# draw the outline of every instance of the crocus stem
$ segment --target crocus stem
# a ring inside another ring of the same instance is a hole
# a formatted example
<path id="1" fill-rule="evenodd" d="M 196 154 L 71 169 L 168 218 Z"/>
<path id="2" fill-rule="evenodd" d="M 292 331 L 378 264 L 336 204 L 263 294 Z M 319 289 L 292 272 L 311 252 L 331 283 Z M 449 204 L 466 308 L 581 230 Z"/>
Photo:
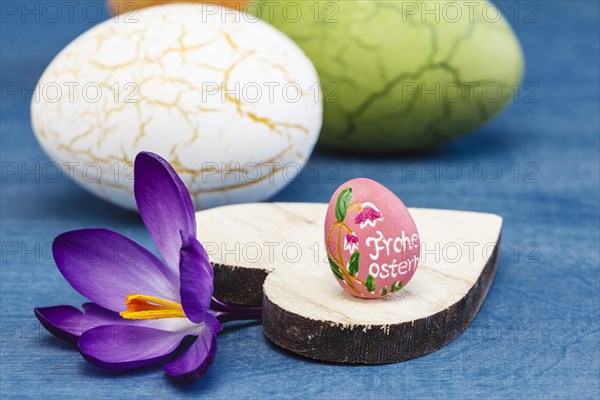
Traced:
<path id="1" fill-rule="evenodd" d="M 231 321 L 246 320 L 258 320 L 262 318 L 262 313 L 236 313 L 220 312 L 216 312 L 215 315 L 218 321 L 222 323 Z"/>
<path id="2" fill-rule="evenodd" d="M 261 313 L 262 311 L 262 307 L 250 306 L 240 305 L 228 303 L 222 301 L 218 299 L 213 296 L 211 299 L 211 303 L 210 308 L 216 311 L 220 311 L 233 312 L 237 313 L 238 312 L 244 313 L 249 311 Z"/>
<path id="3" fill-rule="evenodd" d="M 262 307 L 246 306 L 226 303 L 212 296 L 210 309 L 214 312 L 215 316 L 221 323 L 236 320 L 254 320 L 262 318 Z"/>

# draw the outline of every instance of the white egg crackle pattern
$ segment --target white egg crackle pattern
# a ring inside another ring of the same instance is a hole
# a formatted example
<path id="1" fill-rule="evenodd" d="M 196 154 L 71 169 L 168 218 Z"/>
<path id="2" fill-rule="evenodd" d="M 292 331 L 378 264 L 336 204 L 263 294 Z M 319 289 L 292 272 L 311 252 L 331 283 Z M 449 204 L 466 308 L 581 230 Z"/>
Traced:
<path id="1" fill-rule="evenodd" d="M 55 58 L 40 79 L 32 104 L 32 121 L 34 130 L 45 151 L 84 187 L 100 197 L 127 208 L 135 208 L 132 192 L 132 162 L 139 150 L 154 151 L 169 160 L 189 188 L 197 208 L 247 201 L 261 201 L 274 194 L 298 174 L 312 151 L 322 123 L 322 107 L 317 74 L 311 62 L 291 40 L 267 24 L 229 10 L 225 19 L 222 13 L 206 14 L 204 6 L 196 4 L 174 4 L 143 9 L 130 18 L 106 21 L 76 39 Z"/>

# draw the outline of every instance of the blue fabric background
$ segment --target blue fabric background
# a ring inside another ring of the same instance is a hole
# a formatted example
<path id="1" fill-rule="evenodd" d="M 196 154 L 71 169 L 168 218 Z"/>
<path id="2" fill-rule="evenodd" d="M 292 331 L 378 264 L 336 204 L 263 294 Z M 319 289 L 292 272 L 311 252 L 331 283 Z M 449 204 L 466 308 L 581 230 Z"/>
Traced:
<path id="1" fill-rule="evenodd" d="M 476 397 L 507 398 L 599 398 L 599 290 L 599 13 L 598 1 L 565 1 L 500 2 L 524 47 L 527 67 L 524 82 L 530 102 L 522 98 L 473 135 L 427 153 L 399 158 L 344 156 L 318 150 L 311 159 L 304 173 L 272 200 L 326 202 L 337 186 L 349 178 L 363 176 L 377 179 L 399 195 L 408 206 L 458 209 L 491 212 L 504 216 L 502 253 L 497 275 L 485 303 L 470 328 L 461 337 L 438 352 L 408 362 L 382 366 L 343 366 L 312 362 L 276 348 L 264 337 L 259 324 L 233 324 L 220 335 L 218 358 L 204 381 L 192 386 L 176 385 L 165 378 L 160 368 L 122 375 L 107 374 L 84 361 L 74 349 L 47 333 L 33 316 L 33 306 L 81 303 L 83 299 L 68 286 L 52 263 L 49 247 L 54 236 L 66 230 L 87 227 L 105 227 L 119 231 L 150 247 L 150 240 L 138 216 L 100 201 L 64 178 L 55 183 L 41 174 L 12 175 L 5 170 L 16 164 L 20 170 L 42 168 L 49 162 L 33 137 L 29 116 L 30 95 L 9 95 L 6 83 L 23 84 L 22 91 L 32 89 L 46 66 L 64 45 L 107 16 L 100 0 L 84 20 L 80 3 L 72 22 L 64 15 L 58 22 L 36 21 L 34 16 L 8 16 L 2 8 L 1 47 L 2 102 L 1 137 L 2 178 L 1 203 L 2 264 L 1 269 L 1 397 L 105 397 L 175 398 L 193 395 L 214 398 L 336 398 L 347 397 L 370 398 Z M 476 163 L 474 177 L 469 177 L 467 163 Z M 460 167 L 463 176 L 455 180 L 454 163 Z M 25 1 L 19 7 L 36 7 L 36 1 Z M 106 14 L 94 19 L 95 9 Z M 495 183 L 498 166 L 503 176 Z M 534 20 L 524 18 L 533 11 Z"/>

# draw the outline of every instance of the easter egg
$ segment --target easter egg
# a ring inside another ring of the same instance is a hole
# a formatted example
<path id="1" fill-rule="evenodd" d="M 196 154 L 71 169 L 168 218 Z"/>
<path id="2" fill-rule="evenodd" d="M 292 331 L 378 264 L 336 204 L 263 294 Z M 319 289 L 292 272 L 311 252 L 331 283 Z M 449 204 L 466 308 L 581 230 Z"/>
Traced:
<path id="1" fill-rule="evenodd" d="M 357 152 L 394 152 L 430 147 L 467 134 L 487 121 L 510 102 L 519 100 L 518 88 L 523 69 L 523 55 L 518 41 L 511 28 L 498 9 L 489 1 L 457 2 L 444 0 L 432 1 L 302 1 L 284 0 L 280 2 L 257 0 L 253 5 L 257 8 L 256 15 L 272 23 L 295 40 L 315 64 L 321 79 L 324 104 L 324 122 L 319 142 L 325 146 Z"/>
<path id="2" fill-rule="evenodd" d="M 171 3 L 176 2 L 173 0 L 108 0 L 109 8 L 114 15 L 135 11 L 145 7 Z M 242 11 L 249 0 L 183 0 L 178 2 L 191 3 L 202 3 L 218 5 Z M 211 9 L 210 12 L 213 12 L 218 9 Z"/>
<path id="3" fill-rule="evenodd" d="M 322 103 L 318 93 L 319 81 L 312 63 L 290 39 L 268 24 L 252 16 L 230 9 L 225 13 L 205 13 L 203 4 L 173 4 L 145 8 L 135 13 L 135 24 L 128 18 L 110 19 L 86 32 L 60 52 L 47 68 L 36 87 L 31 106 L 33 129 L 44 150 L 81 186 L 100 197 L 123 207 L 135 209 L 132 168 L 136 153 L 150 150 L 165 158 L 179 174 L 189 189 L 197 209 L 233 203 L 262 201 L 280 190 L 300 172 L 316 143 L 322 122 Z"/>
<path id="4" fill-rule="evenodd" d="M 341 287 L 350 294 L 357 297 L 376 298 L 387 296 L 405 287 L 414 275 L 419 263 L 421 244 L 416 226 L 408 210 L 399 198 L 384 186 L 370 179 L 358 178 L 349 181 L 340 186 L 333 195 L 330 201 L 325 218 L 325 241 L 330 269 Z"/>

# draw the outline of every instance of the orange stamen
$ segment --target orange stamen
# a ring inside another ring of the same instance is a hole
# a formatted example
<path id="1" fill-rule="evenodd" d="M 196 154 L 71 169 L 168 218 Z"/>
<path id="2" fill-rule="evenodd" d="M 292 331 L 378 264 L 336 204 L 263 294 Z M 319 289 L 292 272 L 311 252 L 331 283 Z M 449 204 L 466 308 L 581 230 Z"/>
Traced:
<path id="1" fill-rule="evenodd" d="M 186 317 L 181 304 L 171 301 L 152 296 L 148 296 L 139 294 L 129 294 L 124 301 L 127 306 L 126 311 L 119 312 L 121 316 L 126 319 L 139 320 L 157 319 L 168 318 L 182 318 Z"/>

